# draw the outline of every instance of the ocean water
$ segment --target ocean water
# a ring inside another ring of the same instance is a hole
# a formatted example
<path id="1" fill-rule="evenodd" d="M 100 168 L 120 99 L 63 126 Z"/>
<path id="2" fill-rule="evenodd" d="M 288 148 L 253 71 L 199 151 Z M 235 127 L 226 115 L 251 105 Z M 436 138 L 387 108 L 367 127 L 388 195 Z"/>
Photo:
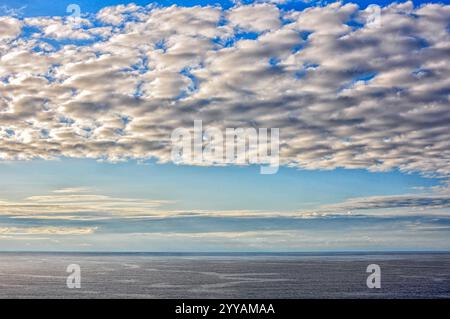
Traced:
<path id="1" fill-rule="evenodd" d="M 0 298 L 290 298 L 450 298 L 450 253 L 403 254 L 325 254 L 321 255 L 299 254 L 214 255 L 176 254 L 109 254 L 28 253 L 0 253 Z M 67 289 L 66 281 L 68 274 L 65 270 L 69 264 L 78 264 L 81 269 L 81 289 Z M 381 289 L 369 289 L 366 284 L 367 275 L 366 269 L 369 264 L 378 264 L 381 268 Z"/>

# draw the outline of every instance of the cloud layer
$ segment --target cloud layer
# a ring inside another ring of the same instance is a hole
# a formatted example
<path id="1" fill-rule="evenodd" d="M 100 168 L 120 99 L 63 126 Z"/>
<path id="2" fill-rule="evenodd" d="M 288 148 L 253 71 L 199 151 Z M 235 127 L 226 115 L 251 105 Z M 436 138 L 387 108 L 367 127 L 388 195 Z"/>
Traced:
<path id="1" fill-rule="evenodd" d="M 79 189 L 57 191 L 56 195 L 34 196 L 20 202 L 0 202 L 0 248 L 31 249 L 86 249 L 147 251 L 151 249 L 166 251 L 189 251 L 193 249 L 247 251 L 281 251 L 300 250 L 370 249 L 449 249 L 450 217 L 448 210 L 448 194 L 442 193 L 440 202 L 436 202 L 439 195 L 435 193 L 430 194 L 356 198 L 339 204 L 324 206 L 315 211 L 291 212 L 231 211 L 171 211 L 157 205 L 148 205 L 149 201 L 116 198 L 91 194 L 80 195 Z M 121 209 L 109 211 L 117 205 Z M 426 209 L 426 215 L 420 209 Z"/>
<path id="2" fill-rule="evenodd" d="M 104 8 L 96 16 L 88 15 L 75 22 L 64 17 L 40 17 L 28 18 L 0 17 L 0 160 L 66 157 L 94 158 L 115 161 L 131 158 L 142 159 L 153 158 L 162 162 L 170 161 L 171 131 L 178 127 L 192 127 L 194 119 L 203 120 L 204 126 L 229 127 L 279 127 L 282 143 L 280 151 L 282 164 L 312 169 L 331 169 L 337 167 L 385 170 L 394 168 L 443 175 L 450 174 L 450 100 L 450 36 L 449 32 L 450 6 L 430 4 L 415 8 L 411 2 L 385 6 L 381 11 L 381 24 L 375 27 L 367 22 L 368 11 L 359 9 L 357 5 L 336 3 L 323 7 L 312 7 L 299 11 L 284 11 L 272 4 L 255 4 L 224 9 L 217 7 L 141 7 L 133 4 Z"/>

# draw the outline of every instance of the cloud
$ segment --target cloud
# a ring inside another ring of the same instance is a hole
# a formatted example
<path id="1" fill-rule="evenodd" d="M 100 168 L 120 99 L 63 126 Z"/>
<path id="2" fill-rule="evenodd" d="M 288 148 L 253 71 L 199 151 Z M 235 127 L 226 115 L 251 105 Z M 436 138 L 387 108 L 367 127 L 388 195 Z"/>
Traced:
<path id="1" fill-rule="evenodd" d="M 350 198 L 340 203 L 324 205 L 320 207 L 317 211 L 327 214 L 330 213 L 335 214 L 356 211 L 361 214 L 366 214 L 365 211 L 369 211 L 370 215 L 413 215 L 425 211 L 429 214 L 448 215 L 450 206 L 450 186 L 447 180 L 444 184 L 427 188 L 414 188 L 420 193 L 412 194 L 373 196 Z"/>
<path id="2" fill-rule="evenodd" d="M 129 198 L 120 198 L 88 193 L 86 189 L 81 188 L 56 190 L 53 195 L 42 195 L 32 196 L 20 201 L 0 201 L 0 214 L 14 218 L 71 219 L 78 220 L 82 219 L 87 220 L 116 217 L 139 216 L 159 216 L 157 208 L 170 203 L 170 201 Z"/>
<path id="3" fill-rule="evenodd" d="M 93 227 L 76 228 L 74 227 L 0 227 L 0 236 L 3 235 L 86 235 L 93 234 L 97 228 Z"/>
<path id="4" fill-rule="evenodd" d="M 240 219 L 243 224 L 246 220 L 253 224 L 259 221 L 282 220 L 322 220 L 365 218 L 388 218 L 423 216 L 440 218 L 450 216 L 450 194 L 448 185 L 444 184 L 427 189 L 416 190 L 416 194 L 388 195 L 350 198 L 338 203 L 321 205 L 305 210 L 288 210 L 284 211 L 270 210 L 208 210 L 196 209 L 190 210 L 173 208 L 174 201 L 155 199 L 119 197 L 93 193 L 91 189 L 83 187 L 78 187 L 58 189 L 47 195 L 38 195 L 30 196 L 21 200 L 0 200 L 0 217 L 7 223 L 15 223 L 19 221 L 69 223 L 75 222 L 100 223 L 107 223 L 120 221 L 121 223 L 145 221 L 195 219 L 232 221 Z"/>
<path id="5" fill-rule="evenodd" d="M 123 198 L 87 193 L 81 188 L 73 188 L 46 195 L 32 196 L 20 201 L 0 201 L 0 229 L 1 247 L 20 247 L 20 242 L 30 240 L 38 247 L 47 247 L 54 240 L 65 247 L 84 246 L 94 249 L 103 249 L 115 250 L 121 247 L 131 247 L 144 251 L 151 247 L 166 251 L 175 248 L 188 251 L 194 248 L 204 250 L 239 250 L 265 249 L 286 251 L 312 249 L 378 249 L 382 248 L 393 249 L 392 242 L 399 248 L 422 247 L 428 249 L 437 247 L 447 249 L 450 231 L 450 199 L 444 189 L 436 189 L 432 192 L 420 194 L 355 198 L 337 204 L 318 207 L 309 211 L 256 211 L 252 210 L 232 211 L 197 210 L 191 211 L 169 209 L 170 202 L 144 199 Z"/>
<path id="6" fill-rule="evenodd" d="M 261 32 L 265 31 L 279 29 L 281 22 L 279 18 L 279 11 L 277 7 L 272 5 L 264 4 L 254 4 L 252 5 L 242 6 L 238 6 L 230 10 L 228 14 L 228 18 L 232 26 L 248 31 Z"/>
<path id="7" fill-rule="evenodd" d="M 46 38 L 51 39 L 57 39 L 61 40 L 65 39 L 82 40 L 87 40 L 92 39 L 93 35 L 83 28 L 84 26 L 90 27 L 92 23 L 88 20 L 80 17 L 75 20 L 71 20 L 67 18 L 57 17 L 47 18 L 49 17 L 36 17 L 34 18 L 27 18 L 24 20 L 26 25 L 29 26 L 38 28 L 42 33 L 41 35 Z"/>
<path id="8" fill-rule="evenodd" d="M 450 195 L 433 195 L 435 194 L 425 195 L 412 194 L 410 195 L 404 195 L 382 196 L 377 196 L 357 198 L 350 199 L 342 203 L 322 207 L 328 209 L 335 211 L 342 210 L 367 210 L 380 209 L 403 208 L 418 209 L 422 210 L 426 209 L 428 210 L 435 209 L 450 208 Z"/>
<path id="9" fill-rule="evenodd" d="M 171 132 L 178 127 L 192 127 L 194 119 L 203 120 L 204 126 L 213 125 L 221 129 L 228 127 L 255 127 L 280 128 L 281 164 L 309 169 L 360 168 L 377 171 L 397 168 L 403 171 L 418 171 L 432 175 L 448 176 L 450 172 L 449 152 L 450 38 L 448 28 L 450 5 L 428 4 L 415 8 L 411 1 L 382 7 L 380 27 L 369 25 L 366 20 L 367 12 L 354 4 L 334 3 L 326 6 L 310 7 L 300 11 L 284 11 L 268 3 L 222 9 L 218 7 L 141 7 L 133 5 L 104 8 L 95 16 L 84 17 L 80 27 L 75 27 L 61 17 L 39 17 L 24 19 L 1 17 L 0 25 L 0 160 L 70 157 L 115 161 L 152 158 L 160 162 L 171 161 Z M 35 29 L 20 33 L 24 24 Z"/>
<path id="10" fill-rule="evenodd" d="M 17 7 L 19 8 L 10 7 L 6 5 L 1 5 L 0 8 L 0 14 L 3 15 L 15 17 L 17 16 L 21 16 L 23 15 L 23 11 L 27 8 L 27 6 Z"/>
<path id="11" fill-rule="evenodd" d="M 11 39 L 16 37 L 20 34 L 22 26 L 22 22 L 14 17 L 0 16 L 0 41 Z"/>
<path id="12" fill-rule="evenodd" d="M 136 17 L 138 12 L 144 10 L 144 8 L 133 3 L 131 3 L 127 5 L 122 5 L 107 7 L 104 8 L 97 13 L 96 18 L 100 21 L 107 24 L 118 25 L 123 23 L 127 19 L 130 14 Z"/>
<path id="13" fill-rule="evenodd" d="M 64 188 L 52 191 L 54 192 L 52 193 L 61 194 L 69 194 L 80 193 L 84 193 L 89 192 L 90 189 L 85 187 L 74 187 L 70 188 Z"/>

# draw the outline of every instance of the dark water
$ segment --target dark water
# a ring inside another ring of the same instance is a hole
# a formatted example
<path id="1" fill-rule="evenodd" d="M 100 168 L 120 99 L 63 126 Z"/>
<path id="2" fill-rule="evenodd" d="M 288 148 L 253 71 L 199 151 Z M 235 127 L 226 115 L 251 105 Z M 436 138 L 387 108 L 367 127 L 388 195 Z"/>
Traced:
<path id="1" fill-rule="evenodd" d="M 450 254 L 395 254 L 355 255 L 260 255 L 220 256 L 216 255 L 202 256 L 195 255 L 109 254 L 82 254 L 0 253 L 0 298 L 450 298 Z M 68 289 L 66 285 L 66 266 L 76 263 L 81 266 L 81 289 Z M 366 266 L 375 263 L 381 267 L 381 289 L 369 289 L 366 284 Z"/>

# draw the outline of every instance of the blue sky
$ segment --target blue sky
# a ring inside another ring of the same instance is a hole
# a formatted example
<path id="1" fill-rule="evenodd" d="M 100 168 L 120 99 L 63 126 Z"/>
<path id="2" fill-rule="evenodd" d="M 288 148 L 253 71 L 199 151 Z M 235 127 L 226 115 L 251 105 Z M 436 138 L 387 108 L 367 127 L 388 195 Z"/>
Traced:
<path id="1" fill-rule="evenodd" d="M 109 0 L 93 1 L 81 0 L 77 1 L 63 0 L 53 3 L 37 0 L 10 0 L 6 1 L 1 1 L 0 3 L 11 8 L 20 8 L 25 7 L 22 12 L 26 16 L 52 16 L 65 15 L 68 4 L 76 3 L 84 10 L 82 12 L 95 13 L 105 7 L 131 3 L 143 6 L 154 3 L 164 6 L 177 5 L 183 6 L 208 5 L 219 5 L 225 8 L 229 8 L 235 5 L 233 1 L 205 0 L 192 0 L 182 1 L 172 0 L 150 1 L 144 1 L 138 0 L 134 1 L 118 0 Z M 309 1 L 305 2 L 301 1 L 287 1 L 278 5 L 278 7 L 292 9 L 302 9 L 318 3 L 325 4 L 334 2 L 332 1 Z M 393 2 L 388 0 L 375 1 L 356 0 L 354 1 L 342 1 L 346 3 L 350 2 L 359 4 L 363 8 L 370 4 L 387 5 Z M 418 6 L 425 3 L 446 3 L 446 1 L 428 1 L 414 0 L 413 3 Z M 254 2 L 250 0 L 241 2 L 245 4 Z"/>
<path id="2" fill-rule="evenodd" d="M 354 250 L 448 250 L 450 241 L 450 209 L 448 125 L 448 57 L 442 49 L 449 45 L 450 8 L 441 2 L 417 1 L 390 6 L 390 1 L 310 2 L 288 1 L 275 5 L 268 1 L 235 3 L 228 1 L 160 1 L 152 8 L 147 1 L 64 1 L 51 3 L 40 1 L 0 1 L 0 112 L 0 250 L 103 251 L 331 251 Z M 279 127 L 281 140 L 281 168 L 275 175 L 260 175 L 259 166 L 176 165 L 170 161 L 170 132 L 178 126 L 192 126 L 194 118 L 219 127 Z M 79 28 L 70 25 L 65 8 L 72 3 L 79 4 L 84 21 Z M 381 5 L 381 25 L 374 28 L 367 23 L 367 5 L 375 3 Z M 198 5 L 193 11 L 183 9 Z"/>
<path id="3" fill-rule="evenodd" d="M 408 193 L 418 193 L 417 188 L 439 186 L 440 179 L 424 178 L 417 174 L 403 174 L 397 171 L 380 173 L 373 173 L 363 170 L 352 170 L 338 169 L 330 171 L 322 170 L 304 170 L 292 168 L 283 168 L 275 175 L 260 175 L 258 167 L 213 167 L 179 166 L 171 164 L 143 164 L 132 161 L 125 163 L 101 163 L 91 160 L 64 159 L 59 161 L 40 161 L 9 163 L 0 166 L 1 173 L 5 178 L 0 181 L 1 188 L 0 193 L 2 198 L 18 199 L 35 195 L 44 195 L 60 189 L 83 187 L 91 187 L 115 196 L 123 195 L 132 197 L 180 201 L 170 206 L 179 209 L 221 209 L 228 210 L 251 209 L 262 210 L 266 209 L 282 211 L 313 208 L 318 205 L 337 203 L 356 196 L 397 195 Z"/>

